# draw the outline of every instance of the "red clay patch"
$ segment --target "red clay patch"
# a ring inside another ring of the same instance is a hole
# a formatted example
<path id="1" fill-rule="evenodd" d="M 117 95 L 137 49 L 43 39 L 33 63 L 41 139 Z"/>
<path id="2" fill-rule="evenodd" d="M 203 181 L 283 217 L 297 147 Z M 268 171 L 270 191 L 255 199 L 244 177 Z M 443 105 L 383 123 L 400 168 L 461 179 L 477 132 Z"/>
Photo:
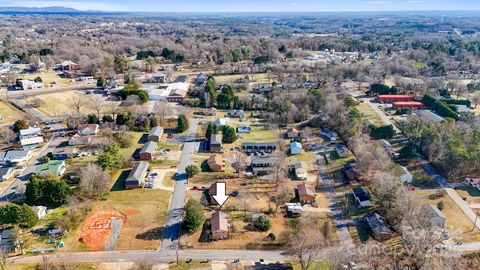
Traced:
<path id="1" fill-rule="evenodd" d="M 80 242 L 86 245 L 89 250 L 94 251 L 101 251 L 105 249 L 105 245 L 110 235 L 111 231 L 110 224 L 112 218 L 120 218 L 125 223 L 125 216 L 114 210 L 109 211 L 99 211 L 87 218 L 81 230 L 80 235 Z"/>
<path id="2" fill-rule="evenodd" d="M 124 211 L 124 214 L 128 216 L 138 214 L 142 212 L 141 210 L 133 209 L 128 209 Z"/>

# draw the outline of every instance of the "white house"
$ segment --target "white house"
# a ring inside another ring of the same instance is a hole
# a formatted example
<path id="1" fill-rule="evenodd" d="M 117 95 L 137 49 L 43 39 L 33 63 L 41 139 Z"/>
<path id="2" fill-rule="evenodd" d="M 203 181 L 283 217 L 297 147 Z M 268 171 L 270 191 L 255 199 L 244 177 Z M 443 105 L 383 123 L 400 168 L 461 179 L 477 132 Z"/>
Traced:
<path id="1" fill-rule="evenodd" d="M 36 136 L 40 136 L 42 133 L 40 128 L 36 127 L 28 127 L 30 128 L 20 130 L 19 133 L 20 138 L 32 137 Z"/>
<path id="2" fill-rule="evenodd" d="M 413 180 L 413 176 L 406 167 L 402 166 L 399 167 L 402 169 L 402 174 L 400 179 L 402 183 L 411 183 Z"/>
<path id="3" fill-rule="evenodd" d="M 41 219 L 46 216 L 48 212 L 47 207 L 43 206 L 33 206 L 31 207 L 36 214 L 38 219 Z"/>
<path id="4" fill-rule="evenodd" d="M 290 154 L 294 155 L 301 154 L 302 150 L 302 144 L 300 142 L 294 141 L 290 143 Z"/>
<path id="5" fill-rule="evenodd" d="M 336 143 L 338 144 L 335 145 L 335 149 L 339 157 L 344 158 L 348 157 L 350 156 L 350 152 L 347 147 L 343 144 Z"/>
<path id="6" fill-rule="evenodd" d="M 23 162 L 29 159 L 32 154 L 32 152 L 28 150 L 11 150 L 6 153 L 4 158 L 4 162 L 8 163 L 12 163 L 14 164 Z"/>
<path id="7" fill-rule="evenodd" d="M 97 124 L 79 124 L 77 128 L 77 133 L 80 135 L 84 136 L 95 135 L 98 133 L 99 129 L 99 125 Z"/>
<path id="8" fill-rule="evenodd" d="M 221 126 L 229 125 L 230 123 L 230 119 L 228 118 L 219 118 L 217 119 L 212 123 L 218 127 L 223 127 Z"/>
<path id="9" fill-rule="evenodd" d="M 319 133 L 322 136 L 327 138 L 331 141 L 336 141 L 337 139 L 337 133 L 334 132 L 330 130 L 323 128 L 322 128 Z"/>
<path id="10" fill-rule="evenodd" d="M 34 136 L 36 137 L 32 137 L 24 138 L 20 139 L 20 144 L 21 144 L 23 148 L 34 148 L 43 143 L 43 141 L 44 141 L 42 136 Z"/>
<path id="11" fill-rule="evenodd" d="M 19 80 L 17 84 L 18 86 L 21 90 L 38 89 L 44 88 L 44 84 L 41 82 L 37 82 L 30 80 Z"/>
<path id="12" fill-rule="evenodd" d="M 361 187 L 355 187 L 357 188 L 353 188 L 353 194 L 356 200 L 361 207 L 369 207 L 373 206 L 370 195 L 366 190 Z"/>

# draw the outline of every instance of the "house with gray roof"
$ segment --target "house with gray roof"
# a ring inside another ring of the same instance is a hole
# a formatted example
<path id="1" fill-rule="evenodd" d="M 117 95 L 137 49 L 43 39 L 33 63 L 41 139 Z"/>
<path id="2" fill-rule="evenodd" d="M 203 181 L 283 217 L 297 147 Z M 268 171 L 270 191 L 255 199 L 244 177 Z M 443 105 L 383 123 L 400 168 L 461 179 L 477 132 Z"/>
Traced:
<path id="1" fill-rule="evenodd" d="M 33 153 L 29 150 L 11 150 L 7 152 L 4 157 L 4 162 L 14 164 L 23 162 L 29 159 L 32 154 Z"/>
<path id="2" fill-rule="evenodd" d="M 147 174 L 149 164 L 148 163 L 148 162 L 143 161 L 138 163 L 134 166 L 125 180 L 125 185 L 126 189 L 132 189 L 141 187 Z"/>
<path id="3" fill-rule="evenodd" d="M 156 142 L 158 143 L 163 135 L 164 131 L 164 128 L 160 126 L 156 126 L 151 129 L 149 134 L 148 135 L 148 141 Z"/>
<path id="4" fill-rule="evenodd" d="M 153 159 L 153 155 L 156 150 L 157 146 L 157 143 L 155 142 L 150 141 L 146 143 L 145 143 L 143 147 L 141 148 L 140 153 L 140 160 L 151 160 Z"/>

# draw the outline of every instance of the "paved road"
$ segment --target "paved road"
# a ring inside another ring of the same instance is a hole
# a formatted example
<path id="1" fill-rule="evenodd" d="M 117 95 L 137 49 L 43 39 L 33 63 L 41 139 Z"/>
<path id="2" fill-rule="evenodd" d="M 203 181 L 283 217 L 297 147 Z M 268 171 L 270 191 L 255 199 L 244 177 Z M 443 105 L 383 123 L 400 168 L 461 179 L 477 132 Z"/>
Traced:
<path id="1" fill-rule="evenodd" d="M 195 143 L 197 129 L 199 121 L 198 119 L 190 119 L 190 123 L 188 133 L 184 142 L 176 177 L 173 194 L 170 203 L 167 217 L 167 221 L 164 228 L 163 242 L 161 248 L 165 250 L 175 250 L 178 246 L 178 241 L 182 219 L 183 211 L 185 200 L 187 184 L 187 179 L 185 169 L 188 165 L 192 164 L 192 158 L 195 152 L 196 142 Z"/>
<path id="2" fill-rule="evenodd" d="M 446 188 L 453 187 L 453 185 L 447 182 L 444 177 L 440 176 L 432 165 L 424 157 L 420 157 L 421 166 L 424 171 L 437 183 L 440 188 Z M 379 109 L 378 105 L 371 102 L 370 98 L 361 98 L 364 102 L 368 104 L 382 120 L 385 124 L 393 126 L 397 133 L 397 134 L 401 134 L 401 132 L 392 120 L 380 109 Z M 407 140 L 402 134 L 402 139 Z"/>
<path id="3" fill-rule="evenodd" d="M 14 104 L 19 108 L 20 108 L 25 112 L 31 115 L 33 119 L 37 122 L 42 123 L 55 120 L 56 121 L 64 120 L 63 119 L 63 117 L 51 117 L 46 115 L 37 109 L 32 107 L 28 105 L 26 101 L 22 99 L 11 99 L 10 101 Z"/>
<path id="4" fill-rule="evenodd" d="M 18 177 L 14 179 L 12 183 L 3 191 L 0 197 L 0 201 L 8 200 L 15 196 L 22 195 L 25 191 L 25 186 L 29 177 L 35 170 L 38 165 L 41 164 L 41 160 L 50 152 L 59 145 L 66 139 L 62 137 L 52 137 L 43 147 L 39 152 L 37 149 L 37 154 L 31 158 L 27 162 L 26 167 Z"/>
<path id="5" fill-rule="evenodd" d="M 469 218 L 472 223 L 472 230 L 473 228 L 473 224 L 476 222 L 475 226 L 480 230 L 480 219 L 477 220 L 475 212 L 472 209 L 462 198 L 453 188 L 445 188 L 444 190 L 446 191 L 449 196 L 457 205 L 468 218 Z"/>
<path id="6" fill-rule="evenodd" d="M 345 219 L 342 208 L 336 194 L 333 184 L 333 180 L 329 178 L 323 155 L 317 153 L 316 157 L 320 175 L 317 177 L 321 177 L 322 180 L 326 188 L 327 193 L 330 204 L 330 207 L 333 218 L 336 225 L 336 232 L 341 244 L 346 246 L 350 246 L 353 244 L 352 239 L 348 230 L 348 225 L 350 221 Z"/>
<path id="7" fill-rule="evenodd" d="M 47 255 L 53 260 L 66 260 L 73 262 L 135 262 L 141 260 L 147 260 L 157 262 L 168 262 L 176 259 L 176 255 L 175 251 L 169 250 L 162 250 L 152 251 L 142 250 L 140 251 L 111 251 L 89 252 L 55 253 L 57 254 Z M 269 251 L 247 250 L 178 250 L 179 259 L 186 259 L 201 260 L 206 259 L 220 261 L 239 259 L 244 260 L 252 260 L 257 261 L 261 259 L 276 261 L 283 261 L 292 258 L 282 255 L 282 251 Z M 28 257 L 9 258 L 9 262 L 20 263 L 38 263 L 42 262 L 42 256 L 32 256 Z"/>

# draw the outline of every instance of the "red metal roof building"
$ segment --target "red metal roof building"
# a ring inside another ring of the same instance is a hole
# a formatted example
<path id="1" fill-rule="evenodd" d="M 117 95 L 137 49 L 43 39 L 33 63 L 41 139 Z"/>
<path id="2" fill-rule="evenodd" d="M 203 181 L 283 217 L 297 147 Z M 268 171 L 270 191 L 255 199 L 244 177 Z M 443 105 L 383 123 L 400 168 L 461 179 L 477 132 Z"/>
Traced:
<path id="1" fill-rule="evenodd" d="M 407 95 L 379 95 L 378 94 L 377 99 L 384 102 L 394 102 L 405 101 L 403 102 L 413 101 L 413 96 Z"/>
<path id="2" fill-rule="evenodd" d="M 408 102 L 393 102 L 393 108 L 398 109 L 404 108 L 409 109 L 420 109 L 424 107 L 424 104 L 421 102 L 414 101 L 410 101 Z"/>

